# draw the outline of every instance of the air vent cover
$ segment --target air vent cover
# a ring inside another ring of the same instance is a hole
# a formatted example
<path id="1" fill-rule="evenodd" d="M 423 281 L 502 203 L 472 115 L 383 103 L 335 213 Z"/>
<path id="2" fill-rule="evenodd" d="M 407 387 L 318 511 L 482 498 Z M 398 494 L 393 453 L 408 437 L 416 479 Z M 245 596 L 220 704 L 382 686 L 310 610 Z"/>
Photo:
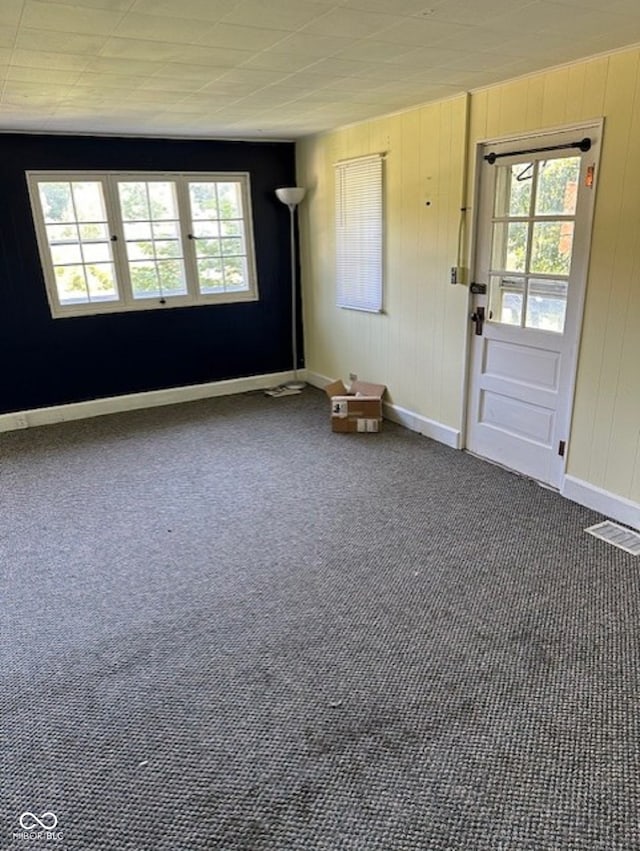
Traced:
<path id="1" fill-rule="evenodd" d="M 586 532 L 615 546 L 631 554 L 636 556 L 640 555 L 640 533 L 634 531 L 611 521 L 605 521 L 585 529 Z"/>

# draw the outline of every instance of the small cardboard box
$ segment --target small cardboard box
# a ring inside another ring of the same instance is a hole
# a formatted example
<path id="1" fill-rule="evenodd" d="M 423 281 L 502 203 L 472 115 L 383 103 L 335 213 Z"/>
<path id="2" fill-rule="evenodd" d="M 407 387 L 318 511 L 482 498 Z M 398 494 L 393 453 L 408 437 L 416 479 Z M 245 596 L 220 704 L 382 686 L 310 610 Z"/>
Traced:
<path id="1" fill-rule="evenodd" d="M 331 417 L 332 431 L 340 433 L 376 433 L 380 431 L 382 420 L 382 398 L 386 390 L 386 386 L 362 381 L 354 381 L 348 391 L 341 380 L 337 380 L 326 386 L 325 390 L 331 401 Z"/>

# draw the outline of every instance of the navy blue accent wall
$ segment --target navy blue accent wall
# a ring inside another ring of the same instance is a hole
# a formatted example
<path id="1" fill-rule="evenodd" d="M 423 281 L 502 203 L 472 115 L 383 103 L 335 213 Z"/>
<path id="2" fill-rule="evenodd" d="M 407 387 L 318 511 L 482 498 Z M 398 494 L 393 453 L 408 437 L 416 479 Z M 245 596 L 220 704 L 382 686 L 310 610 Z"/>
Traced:
<path id="1" fill-rule="evenodd" d="M 284 143 L 112 138 L 10 134 L 0 138 L 0 413 L 144 391 L 287 370 L 292 366 L 289 223 L 289 210 L 275 198 L 274 188 L 295 184 L 294 144 Z M 250 173 L 259 301 L 57 319 L 52 319 L 47 300 L 30 207 L 25 174 L 26 170 L 65 170 L 243 171 Z"/>

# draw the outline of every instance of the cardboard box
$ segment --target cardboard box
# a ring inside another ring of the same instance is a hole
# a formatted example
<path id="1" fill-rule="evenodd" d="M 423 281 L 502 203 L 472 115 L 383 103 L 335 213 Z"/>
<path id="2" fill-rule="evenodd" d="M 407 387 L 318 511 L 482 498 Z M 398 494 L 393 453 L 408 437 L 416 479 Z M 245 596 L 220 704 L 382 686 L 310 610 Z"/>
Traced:
<path id="1" fill-rule="evenodd" d="M 342 433 L 376 433 L 380 431 L 382 422 L 382 399 L 386 389 L 384 385 L 375 384 L 361 381 L 354 381 L 348 391 L 341 380 L 337 380 L 326 386 L 325 390 L 331 401 L 331 423 L 333 432 Z"/>

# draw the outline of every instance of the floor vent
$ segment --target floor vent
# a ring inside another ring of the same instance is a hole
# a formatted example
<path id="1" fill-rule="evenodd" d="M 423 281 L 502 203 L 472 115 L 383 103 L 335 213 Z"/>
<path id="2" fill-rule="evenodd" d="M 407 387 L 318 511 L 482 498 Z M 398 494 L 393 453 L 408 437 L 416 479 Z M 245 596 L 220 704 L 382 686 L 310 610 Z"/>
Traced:
<path id="1" fill-rule="evenodd" d="M 640 533 L 634 531 L 625 527 L 610 521 L 604 521 L 588 528 L 584 530 L 590 534 L 615 546 L 631 554 L 636 556 L 640 555 Z"/>

